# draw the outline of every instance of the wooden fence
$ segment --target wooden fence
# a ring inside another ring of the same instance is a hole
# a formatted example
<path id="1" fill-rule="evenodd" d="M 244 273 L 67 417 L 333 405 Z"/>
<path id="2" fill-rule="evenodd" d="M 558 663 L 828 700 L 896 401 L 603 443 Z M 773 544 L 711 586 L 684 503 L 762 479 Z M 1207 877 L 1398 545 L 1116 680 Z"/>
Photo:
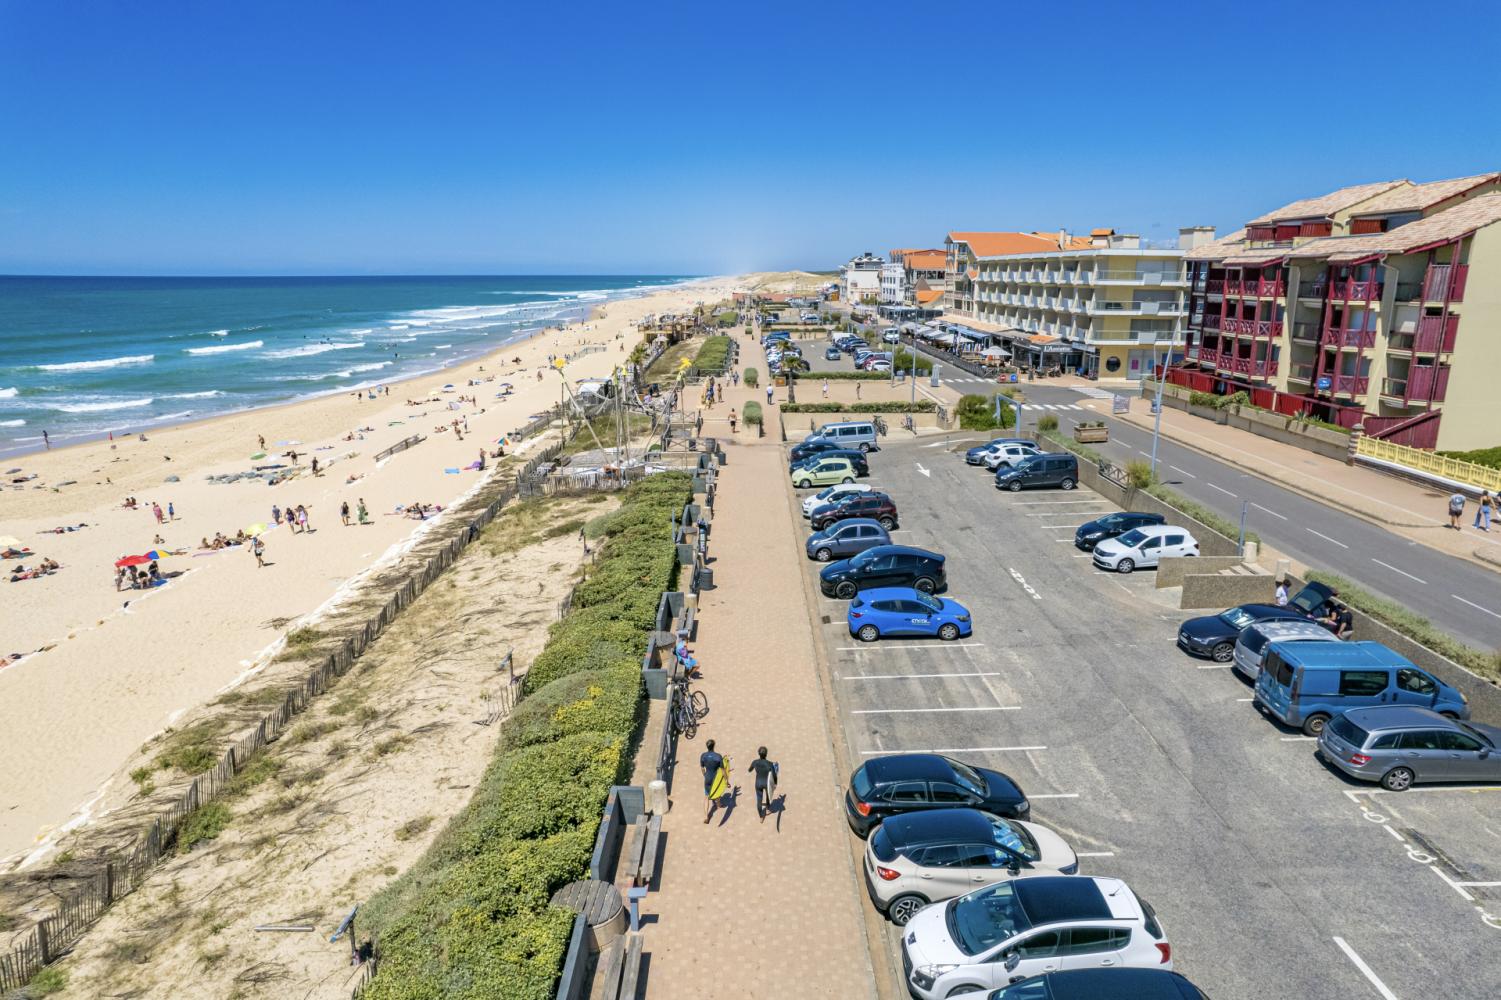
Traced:
<path id="1" fill-rule="evenodd" d="M 235 777 L 266 745 L 276 740 L 315 697 L 325 692 L 405 609 L 415 601 L 458 557 L 518 492 L 509 486 L 396 589 L 381 610 L 306 676 L 301 684 L 289 690 L 283 702 L 226 751 L 217 766 L 195 777 L 179 799 L 152 820 L 129 851 L 104 860 L 103 869 L 65 893 L 55 912 L 41 919 L 9 954 L 0 955 L 0 990 L 19 989 L 32 979 L 39 970 L 73 946 L 114 901 L 140 887 L 156 864 L 174 848 L 179 830 L 188 816 L 220 796 Z M 506 696 L 514 704 L 515 692 L 511 689 Z"/>
<path id="2" fill-rule="evenodd" d="M 408 437 L 379 452 L 374 455 L 374 461 L 379 462 L 394 454 L 408 449 L 420 443 L 426 439 L 424 435 L 419 434 Z"/>
<path id="3" fill-rule="evenodd" d="M 1389 464 L 1469 487 L 1473 490 L 1488 490 L 1501 493 L 1501 469 L 1495 468 L 1440 455 L 1435 452 L 1362 436 L 1356 441 L 1356 454 L 1361 457 Z"/>

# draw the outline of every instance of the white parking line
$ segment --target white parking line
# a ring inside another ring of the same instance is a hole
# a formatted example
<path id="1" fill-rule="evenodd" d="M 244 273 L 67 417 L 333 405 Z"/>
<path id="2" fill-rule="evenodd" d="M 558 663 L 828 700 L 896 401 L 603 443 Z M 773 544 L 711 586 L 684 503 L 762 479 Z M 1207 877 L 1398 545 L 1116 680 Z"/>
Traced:
<path id="1" fill-rule="evenodd" d="M 851 715 L 878 714 L 913 714 L 936 713 L 1011 711 L 1020 710 L 1020 706 L 976 706 L 970 707 L 911 708 L 855 710 L 851 711 Z"/>
<path id="2" fill-rule="evenodd" d="M 1372 558 L 1372 561 L 1377 564 L 1426 586 L 1427 582 L 1409 573 L 1378 559 Z"/>
<path id="3" fill-rule="evenodd" d="M 926 679 L 960 677 L 975 677 L 1000 676 L 1000 671 L 969 671 L 967 672 L 878 675 L 855 675 L 842 677 L 841 680 L 849 681 Z"/>
<path id="4" fill-rule="evenodd" d="M 1296 736 L 1292 737 L 1280 737 L 1279 740 L 1283 742 L 1299 742 L 1316 741 L 1319 737 L 1305 736 Z"/>
<path id="5" fill-rule="evenodd" d="M 1236 495 L 1230 491 L 1218 486 L 1215 484 L 1206 482 L 1206 485 L 1223 493 L 1234 498 Z"/>
<path id="6" fill-rule="evenodd" d="M 1077 500 L 1043 501 L 1016 502 L 1009 505 L 1014 507 L 1040 505 L 1070 505 L 1075 504 L 1098 503 L 1103 502 L 1103 498 L 1090 500 Z"/>
<path id="7" fill-rule="evenodd" d="M 1474 896 L 1446 874 L 1436 865 L 1430 865 L 1430 870 L 1434 871 L 1444 881 L 1468 902 L 1474 902 Z"/>
<path id="8" fill-rule="evenodd" d="M 1332 939 L 1346 956 L 1376 989 L 1385 1000 L 1397 1000 L 1396 996 L 1385 985 L 1365 962 L 1346 942 L 1343 938 L 1337 936 Z"/>
<path id="9" fill-rule="evenodd" d="M 1304 528 L 1309 532 L 1325 540 L 1340 546 L 1340 547 L 1348 549 L 1348 545 L 1340 541 L 1315 530 L 1311 528 Z"/>
<path id="10" fill-rule="evenodd" d="M 1254 699 L 1250 697 L 1243 698 L 1238 698 L 1235 700 L 1239 703 L 1250 703 L 1254 701 Z"/>
<path id="11" fill-rule="evenodd" d="M 1115 852 L 1104 851 L 1106 852 L 1076 852 L 1076 857 L 1081 858 L 1093 858 L 1116 857 Z"/>
<path id="12" fill-rule="evenodd" d="M 1049 793 L 1045 794 L 1035 794 L 1028 796 L 1030 800 L 1051 799 L 1076 799 L 1080 797 L 1080 793 Z"/>
<path id="13" fill-rule="evenodd" d="M 1494 617 L 1501 618 L 1501 614 L 1484 607 L 1457 595 L 1451 593 L 1451 597 L 1458 601 L 1490 615 Z"/>
<path id="14" fill-rule="evenodd" d="M 985 643 L 972 643 L 945 642 L 936 643 L 909 645 L 888 645 L 881 647 L 890 650 L 932 649 L 946 649 L 984 647 Z M 873 643 L 859 646 L 845 647 L 836 647 L 836 651 L 872 651 L 878 647 Z"/>
<path id="15" fill-rule="evenodd" d="M 1232 669 L 1232 664 L 1199 664 L 1196 669 L 1205 670 Z"/>
<path id="16" fill-rule="evenodd" d="M 1250 505 L 1265 513 L 1285 521 L 1289 519 L 1286 516 L 1256 503 L 1252 502 Z"/>
<path id="17" fill-rule="evenodd" d="M 1025 752 L 1046 750 L 1047 746 L 1035 745 L 1026 746 L 1006 746 L 972 747 L 896 750 L 889 749 L 861 750 L 862 755 L 929 753 L 942 754 L 999 752 Z M 1049 796 L 1031 796 L 1031 798 L 1044 798 Z M 1076 796 L 1057 796 L 1059 797 L 1078 797 Z"/>
<path id="18" fill-rule="evenodd" d="M 1174 465 L 1168 467 L 1179 473 L 1190 478 L 1197 478 L 1195 475 Z"/>
<path id="19" fill-rule="evenodd" d="M 1041 529 L 1058 529 L 1075 530 L 1081 526 L 1080 524 L 1070 524 L 1058 525 L 1038 525 L 1037 527 Z"/>
<path id="20" fill-rule="evenodd" d="M 1482 882 L 1472 881 L 1453 882 L 1455 886 L 1473 887 L 1501 887 L 1501 881 Z"/>

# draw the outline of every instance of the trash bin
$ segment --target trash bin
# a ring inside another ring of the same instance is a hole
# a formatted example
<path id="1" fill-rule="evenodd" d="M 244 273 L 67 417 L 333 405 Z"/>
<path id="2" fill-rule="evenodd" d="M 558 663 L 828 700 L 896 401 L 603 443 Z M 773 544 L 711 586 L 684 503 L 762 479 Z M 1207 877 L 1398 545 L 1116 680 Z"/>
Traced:
<path id="1" fill-rule="evenodd" d="M 697 587 L 700 591 L 708 589 L 713 589 L 714 585 L 713 569 L 707 566 L 698 568 L 697 575 Z"/>

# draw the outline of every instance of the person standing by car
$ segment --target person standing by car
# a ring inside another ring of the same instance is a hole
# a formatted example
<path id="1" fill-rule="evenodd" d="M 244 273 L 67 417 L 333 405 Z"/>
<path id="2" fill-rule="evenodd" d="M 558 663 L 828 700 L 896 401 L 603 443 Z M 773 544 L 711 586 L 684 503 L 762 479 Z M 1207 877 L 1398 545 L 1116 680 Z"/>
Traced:
<path id="1" fill-rule="evenodd" d="M 1289 602 L 1289 596 L 1287 582 L 1286 578 L 1281 578 L 1276 583 L 1275 602 L 1278 607 L 1285 607 Z"/>
<path id="2" fill-rule="evenodd" d="M 747 769 L 754 774 L 757 811 L 762 822 L 771 811 L 777 776 L 779 769 L 778 764 L 767 759 L 768 747 L 762 746 L 757 749 L 757 757 Z"/>
<path id="3" fill-rule="evenodd" d="M 711 739 L 706 742 L 706 749 L 700 758 L 700 766 L 703 773 L 706 802 L 705 824 L 709 823 L 718 801 L 714 791 L 725 763 L 724 757 L 715 751 L 715 741 Z"/>

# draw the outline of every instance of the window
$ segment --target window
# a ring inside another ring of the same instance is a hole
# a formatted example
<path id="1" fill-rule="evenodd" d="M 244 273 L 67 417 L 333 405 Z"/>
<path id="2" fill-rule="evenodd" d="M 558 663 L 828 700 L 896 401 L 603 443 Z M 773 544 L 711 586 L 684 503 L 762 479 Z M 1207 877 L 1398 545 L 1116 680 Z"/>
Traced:
<path id="1" fill-rule="evenodd" d="M 1357 749 L 1363 747 L 1369 735 L 1367 731 L 1357 725 L 1344 715 L 1339 715 L 1327 725 L 1330 731 Z"/>
<path id="2" fill-rule="evenodd" d="M 884 796 L 887 800 L 894 803 L 925 803 L 929 800 L 926 782 L 916 781 L 911 782 L 897 782 L 889 786 Z"/>
<path id="3" fill-rule="evenodd" d="M 1054 931 L 1046 931 L 1035 934 L 1021 942 L 1016 949 L 1018 955 L 1024 959 L 1054 957 L 1058 952 L 1060 934 Z"/>
<path id="4" fill-rule="evenodd" d="M 958 848 L 946 845 L 928 847 L 917 852 L 913 859 L 916 864 L 926 867 L 939 868 L 950 868 L 959 866 L 960 856 Z"/>
<path id="5" fill-rule="evenodd" d="M 1401 733 L 1385 733 L 1377 736 L 1368 749 L 1376 750 L 1378 749 L 1385 750 L 1389 750 L 1396 749 L 1400 741 Z"/>
<path id="6" fill-rule="evenodd" d="M 1118 372 L 1121 367 L 1121 359 L 1117 356 L 1111 356 L 1106 358 L 1105 365 L 1107 371 L 1113 373 Z"/>
<path id="7" fill-rule="evenodd" d="M 1477 740 L 1465 734 L 1450 731 L 1442 734 L 1443 749 L 1450 751 L 1465 752 L 1479 752 L 1484 746 Z"/>
<path id="8" fill-rule="evenodd" d="M 1071 929 L 1069 944 L 1064 954 L 1071 955 L 1095 954 L 1123 949 L 1130 939 L 1130 930 L 1107 927 L 1076 927 Z"/>
<path id="9" fill-rule="evenodd" d="M 932 801 L 936 803 L 968 803 L 970 799 L 969 795 L 962 789 L 956 785 L 946 782 L 935 781 L 930 784 Z"/>
<path id="10" fill-rule="evenodd" d="M 1184 544 L 1184 535 L 1170 535 L 1165 538 L 1164 543 L 1168 545 L 1180 545 Z"/>
<path id="11" fill-rule="evenodd" d="M 1399 688 L 1403 690 L 1424 695 L 1430 695 L 1435 693 L 1437 689 L 1436 683 L 1427 675 L 1421 671 L 1409 668 L 1398 669 L 1397 676 L 1397 683 Z"/>
<path id="12" fill-rule="evenodd" d="M 1381 694 L 1386 688 L 1388 683 L 1388 675 L 1386 671 L 1341 671 L 1340 677 L 1339 694 L 1347 696 L 1373 696 Z"/>
<path id="13" fill-rule="evenodd" d="M 1158 549 L 1162 543 L 1160 538 L 1155 536 L 1146 539 L 1140 547 L 1141 551 L 1149 551 Z"/>
<path id="14" fill-rule="evenodd" d="M 1401 741 L 1401 750 L 1437 750 L 1442 748 L 1444 733 L 1439 731 L 1409 731 L 1402 734 Z"/>

